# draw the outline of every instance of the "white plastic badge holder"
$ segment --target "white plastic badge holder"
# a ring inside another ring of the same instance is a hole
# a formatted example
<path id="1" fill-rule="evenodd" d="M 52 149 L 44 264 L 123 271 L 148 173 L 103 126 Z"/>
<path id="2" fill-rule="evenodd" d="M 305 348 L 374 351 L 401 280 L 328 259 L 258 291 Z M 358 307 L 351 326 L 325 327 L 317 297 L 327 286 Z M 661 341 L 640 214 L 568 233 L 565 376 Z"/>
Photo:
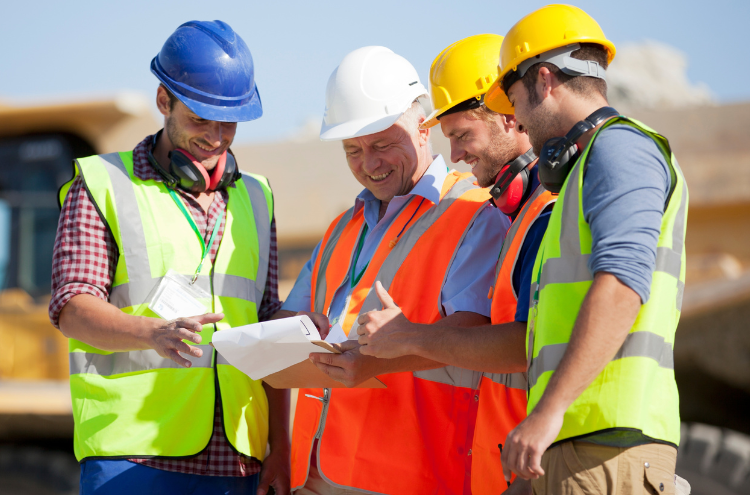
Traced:
<path id="1" fill-rule="evenodd" d="M 182 317 L 190 317 L 204 314 L 209 310 L 199 299 L 211 298 L 210 294 L 195 284 L 191 283 L 191 278 L 170 269 L 162 279 L 149 306 L 152 311 L 165 320 L 171 320 Z"/>

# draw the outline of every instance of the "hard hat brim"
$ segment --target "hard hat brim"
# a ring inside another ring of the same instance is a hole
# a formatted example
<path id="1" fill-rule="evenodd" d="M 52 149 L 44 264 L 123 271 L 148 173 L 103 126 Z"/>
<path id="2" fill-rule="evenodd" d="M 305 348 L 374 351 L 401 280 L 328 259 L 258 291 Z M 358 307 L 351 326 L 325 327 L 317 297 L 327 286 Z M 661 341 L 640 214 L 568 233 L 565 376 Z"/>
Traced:
<path id="1" fill-rule="evenodd" d="M 375 120 L 369 119 L 362 119 L 349 121 L 333 126 L 327 126 L 324 121 L 321 127 L 320 138 L 323 141 L 332 141 L 341 140 L 370 135 L 387 129 L 397 122 L 404 112 L 390 115 Z"/>
<path id="2" fill-rule="evenodd" d="M 485 94 L 484 103 L 489 109 L 497 113 L 512 115 L 515 113 L 515 109 L 500 85 L 501 79 L 497 79 L 490 87 L 489 91 Z"/>

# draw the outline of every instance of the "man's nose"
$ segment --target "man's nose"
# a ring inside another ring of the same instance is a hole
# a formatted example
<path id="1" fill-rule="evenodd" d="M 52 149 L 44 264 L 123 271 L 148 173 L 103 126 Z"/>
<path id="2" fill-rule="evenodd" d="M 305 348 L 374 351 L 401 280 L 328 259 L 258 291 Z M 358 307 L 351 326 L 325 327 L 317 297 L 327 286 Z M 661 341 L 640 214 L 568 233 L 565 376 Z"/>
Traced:
<path id="1" fill-rule="evenodd" d="M 207 127 L 204 137 L 212 146 L 216 147 L 220 146 L 222 142 L 223 132 L 221 122 L 212 121 Z"/>
<path id="2" fill-rule="evenodd" d="M 466 155 L 466 154 L 465 150 L 460 147 L 455 145 L 451 145 L 451 159 L 452 163 L 457 163 L 464 159 Z"/>
<path id="3" fill-rule="evenodd" d="M 377 154 L 371 152 L 365 151 L 363 154 L 363 171 L 367 173 L 371 173 L 377 170 L 381 166 L 381 161 L 377 155 Z"/>

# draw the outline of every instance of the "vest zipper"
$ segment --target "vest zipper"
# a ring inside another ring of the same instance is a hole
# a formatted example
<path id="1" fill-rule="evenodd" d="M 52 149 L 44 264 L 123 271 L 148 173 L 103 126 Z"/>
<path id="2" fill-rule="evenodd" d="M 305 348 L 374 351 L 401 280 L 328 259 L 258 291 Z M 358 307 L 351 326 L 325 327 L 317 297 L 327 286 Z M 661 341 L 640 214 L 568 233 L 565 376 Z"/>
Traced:
<path id="1" fill-rule="evenodd" d="M 330 394 L 330 389 L 325 387 L 323 399 L 314 395 L 304 394 L 308 397 L 313 398 L 319 400 L 323 403 L 323 407 L 319 423 L 319 426 L 314 438 L 319 440 L 321 438 L 322 434 L 324 428 L 329 404 Z"/>

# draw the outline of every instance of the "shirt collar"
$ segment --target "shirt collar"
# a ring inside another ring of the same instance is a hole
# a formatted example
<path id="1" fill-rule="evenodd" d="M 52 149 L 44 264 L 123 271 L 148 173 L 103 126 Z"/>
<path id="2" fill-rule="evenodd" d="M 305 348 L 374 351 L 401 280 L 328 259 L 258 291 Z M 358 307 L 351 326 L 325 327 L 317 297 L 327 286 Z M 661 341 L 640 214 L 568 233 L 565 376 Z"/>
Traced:
<path id="1" fill-rule="evenodd" d="M 439 202 L 443 184 L 448 174 L 448 169 L 442 155 L 433 155 L 433 161 L 423 175 L 415 185 L 410 192 L 402 196 L 397 196 L 393 199 L 400 197 L 408 197 L 412 195 L 417 195 L 426 199 L 436 204 Z M 355 214 L 366 202 L 375 201 L 379 201 L 370 190 L 365 189 L 358 194 L 355 203 Z"/>

